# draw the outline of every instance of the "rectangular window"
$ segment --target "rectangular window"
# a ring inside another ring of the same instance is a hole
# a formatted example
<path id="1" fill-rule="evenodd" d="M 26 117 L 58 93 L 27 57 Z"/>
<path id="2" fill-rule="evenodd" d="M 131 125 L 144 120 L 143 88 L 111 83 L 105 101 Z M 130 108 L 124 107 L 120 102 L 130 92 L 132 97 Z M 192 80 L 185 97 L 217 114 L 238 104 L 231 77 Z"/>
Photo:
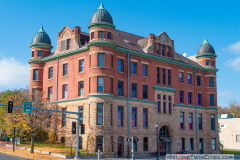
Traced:
<path id="1" fill-rule="evenodd" d="M 98 54 L 98 66 L 100 67 L 104 66 L 104 54 Z"/>
<path id="2" fill-rule="evenodd" d="M 212 143 L 212 150 L 216 150 L 216 139 L 214 138 L 213 137 L 211 141 Z"/>
<path id="3" fill-rule="evenodd" d="M 132 108 L 132 127 L 137 127 L 137 108 Z"/>
<path id="4" fill-rule="evenodd" d="M 98 82 L 97 88 L 98 86 L 97 91 L 98 92 L 103 92 L 103 77 L 98 77 L 97 84 Z"/>
<path id="5" fill-rule="evenodd" d="M 80 113 L 80 124 L 83 124 L 83 107 L 79 107 Z"/>
<path id="6" fill-rule="evenodd" d="M 193 114 L 191 113 L 189 113 L 189 129 L 193 129 Z"/>
<path id="7" fill-rule="evenodd" d="M 64 40 L 62 41 L 61 42 L 61 51 L 65 51 L 65 40 Z"/>
<path id="8" fill-rule="evenodd" d="M 200 86 L 201 86 L 201 76 L 197 76 L 197 85 Z"/>
<path id="9" fill-rule="evenodd" d="M 84 94 L 84 82 L 82 81 L 80 82 L 79 83 L 79 96 L 83 96 Z"/>
<path id="10" fill-rule="evenodd" d="M 137 74 L 137 63 L 136 62 L 132 62 L 132 74 Z"/>
<path id="11" fill-rule="evenodd" d="M 123 126 L 123 107 L 119 106 L 118 107 L 118 126 Z"/>
<path id="12" fill-rule="evenodd" d="M 103 32 L 101 31 L 99 32 L 98 33 L 98 38 L 103 38 Z"/>
<path id="13" fill-rule="evenodd" d="M 168 85 L 171 86 L 171 70 L 168 70 Z"/>
<path id="14" fill-rule="evenodd" d="M 147 70 L 148 66 L 144 64 L 143 64 L 142 68 L 143 66 L 143 76 L 148 76 Z"/>
<path id="15" fill-rule="evenodd" d="M 157 83 L 160 84 L 160 68 L 157 68 Z"/>
<path id="16" fill-rule="evenodd" d="M 67 98 L 67 84 L 63 85 L 63 99 L 66 98 Z"/>
<path id="17" fill-rule="evenodd" d="M 170 47 L 167 47 L 167 57 L 170 57 Z"/>
<path id="18" fill-rule="evenodd" d="M 79 61 L 79 72 L 83 72 L 84 70 L 84 59 L 83 59 Z"/>
<path id="19" fill-rule="evenodd" d="M 184 129 L 184 112 L 180 112 L 180 129 Z"/>
<path id="20" fill-rule="evenodd" d="M 163 113 L 167 113 L 166 110 L 166 102 L 163 102 Z"/>
<path id="21" fill-rule="evenodd" d="M 236 135 L 236 142 L 240 142 L 240 135 Z"/>
<path id="22" fill-rule="evenodd" d="M 190 74 L 188 74 L 188 84 L 191 85 L 192 83 L 192 75 Z"/>
<path id="23" fill-rule="evenodd" d="M 165 72 L 166 69 L 162 69 L 162 72 L 163 84 L 166 85 L 166 81 Z"/>
<path id="24" fill-rule="evenodd" d="M 166 46 L 162 45 L 162 55 L 165 56 L 165 47 Z"/>
<path id="25" fill-rule="evenodd" d="M 157 96 L 158 101 L 157 105 L 158 103 L 158 113 L 161 113 L 161 95 L 159 93 Z"/>
<path id="26" fill-rule="evenodd" d="M 215 61 L 213 61 L 213 66 L 215 66 Z"/>
<path id="27" fill-rule="evenodd" d="M 198 114 L 199 127 L 199 130 L 202 130 L 202 114 Z"/>
<path id="28" fill-rule="evenodd" d="M 136 83 L 132 83 L 132 97 L 137 98 L 137 84 Z"/>
<path id="29" fill-rule="evenodd" d="M 123 72 L 123 60 L 122 59 L 118 59 L 118 71 Z"/>
<path id="30" fill-rule="evenodd" d="M 213 114 L 211 114 L 211 130 L 215 130 L 215 115 Z"/>
<path id="31" fill-rule="evenodd" d="M 214 106 L 214 94 L 210 94 L 210 106 Z"/>
<path id="32" fill-rule="evenodd" d="M 179 82 L 182 83 L 183 83 L 183 72 L 179 72 Z"/>
<path id="33" fill-rule="evenodd" d="M 67 113 L 63 113 L 62 116 L 63 116 L 62 119 L 62 127 L 66 127 L 67 125 L 67 120 L 66 116 L 67 118 Z M 67 111 L 67 109 L 65 108 L 61 111 Z"/>
<path id="34" fill-rule="evenodd" d="M 209 77 L 209 87 L 214 87 L 213 84 L 213 77 Z"/>
<path id="35" fill-rule="evenodd" d="M 103 125 L 103 104 L 97 104 L 97 125 Z"/>
<path id="36" fill-rule="evenodd" d="M 67 39 L 67 49 L 68 51 L 71 47 L 71 39 Z"/>
<path id="37" fill-rule="evenodd" d="M 181 138 L 181 150 L 183 150 L 184 152 L 185 148 L 185 138 Z"/>
<path id="38" fill-rule="evenodd" d="M 48 87 L 48 96 L 49 100 L 52 100 L 52 87 Z"/>
<path id="39" fill-rule="evenodd" d="M 63 64 L 63 76 L 67 76 L 68 74 L 68 64 Z"/>
<path id="40" fill-rule="evenodd" d="M 41 57 L 42 55 L 42 51 L 38 51 L 38 57 Z"/>
<path id="41" fill-rule="evenodd" d="M 159 49 L 160 51 L 160 46 L 161 45 L 157 44 L 157 54 L 161 53 L 160 52 Z"/>
<path id="42" fill-rule="evenodd" d="M 179 91 L 180 99 L 180 103 L 184 103 L 184 91 Z"/>
<path id="43" fill-rule="evenodd" d="M 123 96 L 123 81 L 118 81 L 118 94 L 119 96 Z"/>
<path id="44" fill-rule="evenodd" d="M 143 99 L 148 99 L 148 86 L 147 85 L 143 85 Z"/>
<path id="45" fill-rule="evenodd" d="M 206 66 L 209 66 L 209 61 L 207 59 L 206 64 Z"/>
<path id="46" fill-rule="evenodd" d="M 148 139 L 149 138 L 145 137 L 143 139 L 143 149 L 144 151 L 148 151 Z"/>
<path id="47" fill-rule="evenodd" d="M 188 104 L 192 104 L 192 92 L 188 92 Z"/>
<path id="48" fill-rule="evenodd" d="M 113 68 L 113 55 L 111 55 L 111 68 Z"/>
<path id="49" fill-rule="evenodd" d="M 97 153 L 99 148 L 100 152 L 103 152 L 103 137 L 101 136 L 97 136 L 96 139 L 96 151 Z"/>
<path id="50" fill-rule="evenodd" d="M 143 109 L 143 127 L 148 127 L 148 109 Z"/>
<path id="51" fill-rule="evenodd" d="M 47 78 L 52 79 L 53 77 L 53 67 L 49 67 L 49 77 Z"/>
<path id="52" fill-rule="evenodd" d="M 190 138 L 190 150 L 193 151 L 194 149 L 194 139 L 192 138 Z"/>
<path id="53" fill-rule="evenodd" d="M 94 39 L 94 32 L 92 32 L 91 35 L 91 39 Z"/>
<path id="54" fill-rule="evenodd" d="M 111 93 L 113 93 L 113 78 L 111 78 Z"/>
<path id="55" fill-rule="evenodd" d="M 32 51 L 32 57 L 34 57 L 34 51 Z"/>
<path id="56" fill-rule="evenodd" d="M 108 39 L 111 39 L 111 34 L 112 33 L 108 32 Z"/>
<path id="57" fill-rule="evenodd" d="M 33 72 L 33 80 L 38 80 L 38 69 L 34 69 Z"/>
<path id="58" fill-rule="evenodd" d="M 172 100 L 171 96 L 169 96 L 169 114 L 172 114 L 172 110 L 171 107 L 172 109 L 172 104 L 171 100 Z"/>
<path id="59" fill-rule="evenodd" d="M 199 92 L 198 95 L 198 105 L 202 105 L 202 96 Z"/>

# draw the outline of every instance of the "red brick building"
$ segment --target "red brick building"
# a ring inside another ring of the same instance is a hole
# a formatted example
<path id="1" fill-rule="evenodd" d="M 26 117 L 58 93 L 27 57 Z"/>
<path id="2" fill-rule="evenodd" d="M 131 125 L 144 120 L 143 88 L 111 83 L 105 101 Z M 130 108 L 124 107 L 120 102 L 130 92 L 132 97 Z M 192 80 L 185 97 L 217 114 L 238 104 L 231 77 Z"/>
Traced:
<path id="1" fill-rule="evenodd" d="M 101 4 L 98 10 L 94 13 L 88 26 L 89 33 L 82 32 L 80 27 L 70 28 L 66 26 L 57 34 L 58 40 L 56 49 L 53 53 L 50 38 L 42 28 L 34 37 L 31 46 L 31 58 L 29 62 L 31 66 L 30 86 L 33 91 L 43 91 L 51 101 L 65 110 L 76 111 L 81 106 L 81 123 L 86 125 L 85 134 L 80 135 L 81 148 L 85 149 L 89 152 L 95 152 L 100 149 L 105 157 L 127 157 L 132 146 L 126 139 L 133 136 L 139 139 L 133 146 L 137 156 L 143 155 L 148 156 L 150 152 L 155 152 L 157 144 L 155 123 L 159 123 L 157 130 L 159 143 L 158 147 L 160 154 L 175 153 L 182 150 L 186 150 L 195 153 L 219 153 L 219 144 L 217 116 L 217 108 L 216 65 L 215 61 L 216 55 L 213 47 L 205 40 L 199 48 L 196 56 L 185 57 L 177 53 L 174 48 L 174 42 L 164 31 L 158 35 L 149 34 L 147 38 L 139 36 L 116 29 L 110 14 Z M 63 118 L 62 124 L 58 125 L 59 139 L 64 137 L 67 142 L 71 134 L 72 120 Z"/>

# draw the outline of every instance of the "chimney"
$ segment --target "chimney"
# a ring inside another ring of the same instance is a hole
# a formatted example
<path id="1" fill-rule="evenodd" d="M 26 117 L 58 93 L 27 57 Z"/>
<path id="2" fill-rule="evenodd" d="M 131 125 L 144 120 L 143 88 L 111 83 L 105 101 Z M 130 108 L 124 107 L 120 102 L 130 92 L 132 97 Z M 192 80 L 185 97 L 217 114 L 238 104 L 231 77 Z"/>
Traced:
<path id="1" fill-rule="evenodd" d="M 148 39 L 150 40 L 151 38 L 152 40 L 155 39 L 155 35 L 151 33 L 148 35 Z"/>
<path id="2" fill-rule="evenodd" d="M 81 31 L 81 28 L 78 26 L 77 26 L 73 28 L 74 32 L 74 35 L 80 35 Z"/>

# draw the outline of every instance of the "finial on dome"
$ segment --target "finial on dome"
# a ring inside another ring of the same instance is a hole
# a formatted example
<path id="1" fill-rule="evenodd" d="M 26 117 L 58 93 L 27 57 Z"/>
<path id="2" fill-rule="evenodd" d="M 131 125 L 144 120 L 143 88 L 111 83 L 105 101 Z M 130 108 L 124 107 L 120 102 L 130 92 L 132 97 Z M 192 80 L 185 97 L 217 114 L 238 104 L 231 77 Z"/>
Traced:
<path id="1" fill-rule="evenodd" d="M 39 31 L 40 32 L 45 32 L 43 28 L 43 25 L 42 25 Z"/>
<path id="2" fill-rule="evenodd" d="M 206 36 L 205 39 L 203 43 L 208 43 Z"/>
<path id="3" fill-rule="evenodd" d="M 105 9 L 103 5 L 103 1 L 101 1 L 100 7 L 97 9 Z"/>

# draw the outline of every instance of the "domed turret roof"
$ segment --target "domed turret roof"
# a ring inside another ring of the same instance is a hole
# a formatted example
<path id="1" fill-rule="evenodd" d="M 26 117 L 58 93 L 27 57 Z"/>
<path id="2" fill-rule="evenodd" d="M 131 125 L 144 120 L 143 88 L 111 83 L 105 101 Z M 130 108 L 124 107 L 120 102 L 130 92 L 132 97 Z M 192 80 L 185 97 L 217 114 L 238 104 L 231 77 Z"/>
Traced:
<path id="1" fill-rule="evenodd" d="M 202 45 L 199 47 L 197 55 L 200 56 L 198 55 L 207 54 L 214 54 L 215 56 L 215 51 L 211 44 L 208 42 L 206 38 L 205 39 Z"/>
<path id="2" fill-rule="evenodd" d="M 51 42 L 50 38 L 46 32 L 44 31 L 43 26 L 42 26 L 39 31 L 39 32 L 36 33 L 32 40 L 32 44 L 30 45 L 39 44 L 46 44 L 51 45 Z"/>
<path id="3" fill-rule="evenodd" d="M 94 23 L 103 23 L 101 22 L 113 24 L 113 20 L 111 15 L 110 14 L 104 7 L 101 1 L 101 4 L 99 8 L 95 12 L 92 16 L 90 21 L 90 25 Z"/>

